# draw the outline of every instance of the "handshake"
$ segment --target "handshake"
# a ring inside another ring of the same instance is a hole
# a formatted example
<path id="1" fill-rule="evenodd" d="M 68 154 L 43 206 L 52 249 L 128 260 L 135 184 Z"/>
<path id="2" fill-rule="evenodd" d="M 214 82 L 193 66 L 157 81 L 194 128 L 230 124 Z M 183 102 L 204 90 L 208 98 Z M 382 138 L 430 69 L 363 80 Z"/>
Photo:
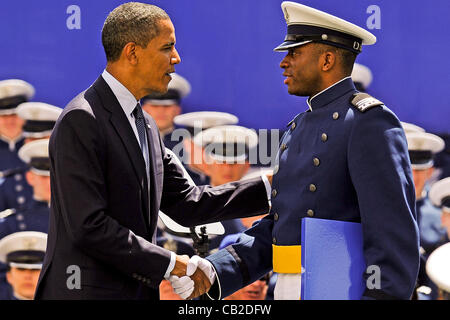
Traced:
<path id="1" fill-rule="evenodd" d="M 183 256 L 177 255 L 175 265 L 168 279 L 171 283 L 174 290 L 182 299 L 192 299 L 208 292 L 214 282 L 216 277 L 214 269 L 211 263 L 207 260 L 195 255 L 190 258 L 185 255 Z"/>

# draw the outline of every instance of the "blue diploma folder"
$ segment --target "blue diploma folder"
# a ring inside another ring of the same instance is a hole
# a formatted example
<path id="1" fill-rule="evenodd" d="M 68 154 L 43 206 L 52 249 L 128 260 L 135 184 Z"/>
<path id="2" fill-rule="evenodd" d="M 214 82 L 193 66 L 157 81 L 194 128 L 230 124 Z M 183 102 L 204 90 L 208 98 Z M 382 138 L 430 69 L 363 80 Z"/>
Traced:
<path id="1" fill-rule="evenodd" d="M 365 282 L 362 277 L 366 269 L 363 253 L 362 228 L 360 223 L 310 218 L 302 218 L 301 249 L 302 279 L 301 288 L 301 300 L 356 300 L 360 299 L 365 289 Z"/>

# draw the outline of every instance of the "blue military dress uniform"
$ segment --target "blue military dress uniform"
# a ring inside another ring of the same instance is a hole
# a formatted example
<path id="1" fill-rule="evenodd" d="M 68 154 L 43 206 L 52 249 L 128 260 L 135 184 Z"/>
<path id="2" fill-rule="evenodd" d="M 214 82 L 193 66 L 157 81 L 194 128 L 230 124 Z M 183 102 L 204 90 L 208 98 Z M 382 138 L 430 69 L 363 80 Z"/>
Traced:
<path id="1" fill-rule="evenodd" d="M 28 184 L 23 173 L 26 169 L 24 162 L 18 157 L 18 150 L 24 145 L 24 139 L 22 138 L 11 144 L 4 140 L 0 139 L 0 171 L 5 173 L 9 170 L 14 169 L 18 169 L 17 172 L 7 177 L 0 179 L 0 212 L 9 208 L 16 208 L 23 207 L 31 199 L 32 193 L 32 189 Z"/>
<path id="2" fill-rule="evenodd" d="M 421 246 L 425 251 L 428 256 L 432 251 L 443 244 L 447 242 L 447 236 L 446 229 L 442 227 L 441 220 L 441 209 L 437 207 L 433 206 L 431 202 L 428 197 L 424 197 L 416 202 L 416 206 L 417 214 L 421 217 L 419 226 L 421 242 Z"/>
<path id="3" fill-rule="evenodd" d="M 297 115 L 289 124 L 289 129 L 282 139 L 272 183 L 272 204 L 271 213 L 241 236 L 239 242 L 207 258 L 212 262 L 218 273 L 222 296 L 226 296 L 238 289 L 254 281 L 272 269 L 279 273 L 300 273 L 301 218 L 308 217 L 357 222 L 361 222 L 363 231 L 364 253 L 367 266 L 376 265 L 381 268 L 381 289 L 365 290 L 363 298 L 388 298 L 409 299 L 413 293 L 419 266 L 419 239 L 415 208 L 415 193 L 405 135 L 398 119 L 388 108 L 370 97 L 357 103 L 350 103 L 357 92 L 351 79 L 347 77 L 309 100 L 310 110 Z"/>
<path id="4" fill-rule="evenodd" d="M 32 187 L 27 183 L 24 172 L 18 172 L 6 178 L 5 177 L 1 183 L 0 181 L 0 212 L 9 208 L 23 208 L 27 206 L 32 200 L 32 196 L 33 192 Z M 26 171 L 25 167 L 23 171 Z"/>
<path id="5" fill-rule="evenodd" d="M 24 142 L 23 138 L 19 139 L 16 141 L 10 142 L 5 140 L 0 137 L 0 172 L 9 169 L 13 169 L 25 166 L 18 156 L 18 150 L 23 146 Z"/>
<path id="6" fill-rule="evenodd" d="M 16 232 L 27 231 L 37 231 L 45 233 L 48 233 L 48 224 L 50 208 L 48 202 L 42 201 L 32 200 L 26 209 L 17 210 L 12 214 L 0 220 L 0 240 L 6 236 Z M 10 287 L 6 280 L 6 265 L 0 263 L 0 297 L 11 296 Z"/>

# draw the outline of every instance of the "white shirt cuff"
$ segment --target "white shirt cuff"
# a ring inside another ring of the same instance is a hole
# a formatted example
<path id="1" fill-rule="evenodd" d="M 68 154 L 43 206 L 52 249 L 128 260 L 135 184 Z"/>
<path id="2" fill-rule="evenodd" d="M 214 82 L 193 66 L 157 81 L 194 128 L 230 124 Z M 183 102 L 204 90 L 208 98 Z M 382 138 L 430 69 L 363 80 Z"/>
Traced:
<path id="1" fill-rule="evenodd" d="M 176 254 L 173 252 L 169 252 L 171 253 L 170 262 L 167 269 L 165 274 L 164 277 L 167 281 L 170 276 L 170 274 L 174 268 L 176 260 Z"/>

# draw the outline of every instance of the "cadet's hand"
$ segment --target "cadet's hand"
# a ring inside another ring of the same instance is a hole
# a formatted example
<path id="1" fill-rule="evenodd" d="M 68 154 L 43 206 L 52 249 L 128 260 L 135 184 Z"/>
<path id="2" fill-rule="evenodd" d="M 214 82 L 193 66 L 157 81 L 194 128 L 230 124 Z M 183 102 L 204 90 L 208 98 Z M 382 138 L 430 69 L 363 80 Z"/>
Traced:
<path id="1" fill-rule="evenodd" d="M 177 294 L 183 299 L 185 300 L 186 299 L 191 295 L 194 290 L 194 282 L 190 277 L 186 276 L 179 277 L 174 275 L 169 277 L 169 281 L 171 282 L 172 287 Z"/>
<path id="2" fill-rule="evenodd" d="M 189 299 L 197 297 L 209 291 L 210 287 L 214 283 L 216 275 L 213 267 L 211 263 L 207 260 L 195 255 L 188 262 L 186 275 L 191 277 L 195 284 L 194 289 Z"/>

